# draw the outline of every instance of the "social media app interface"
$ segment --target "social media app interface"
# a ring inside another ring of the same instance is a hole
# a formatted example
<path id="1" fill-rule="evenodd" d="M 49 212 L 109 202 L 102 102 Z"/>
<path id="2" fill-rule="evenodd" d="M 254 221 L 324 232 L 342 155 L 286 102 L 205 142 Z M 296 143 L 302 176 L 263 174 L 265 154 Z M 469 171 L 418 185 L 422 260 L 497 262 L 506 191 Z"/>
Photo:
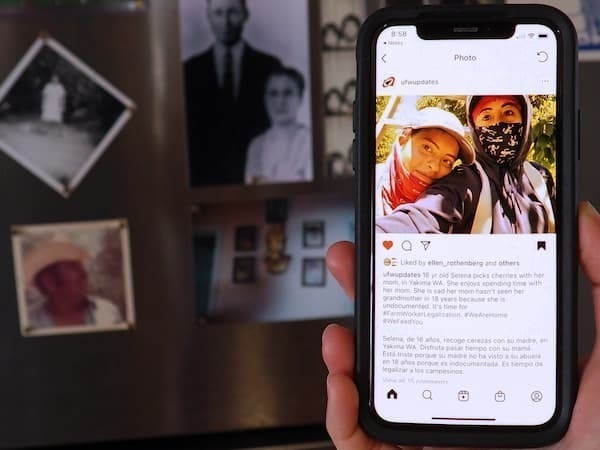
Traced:
<path id="1" fill-rule="evenodd" d="M 557 42 L 554 33 L 542 24 L 517 25 L 513 36 L 507 39 L 422 40 L 413 26 L 391 26 L 380 33 L 376 47 L 376 154 L 373 271 L 374 320 L 373 392 L 375 410 L 382 419 L 397 423 L 475 425 L 541 425 L 551 419 L 556 409 L 556 318 L 557 312 L 556 209 L 556 136 Z"/>

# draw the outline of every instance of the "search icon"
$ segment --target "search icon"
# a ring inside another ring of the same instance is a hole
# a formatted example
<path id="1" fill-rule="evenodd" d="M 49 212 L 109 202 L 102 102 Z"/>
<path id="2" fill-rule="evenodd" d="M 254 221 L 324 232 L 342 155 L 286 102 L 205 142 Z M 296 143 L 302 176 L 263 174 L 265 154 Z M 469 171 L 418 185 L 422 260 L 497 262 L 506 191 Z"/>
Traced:
<path id="1" fill-rule="evenodd" d="M 422 393 L 422 397 L 425 399 L 432 400 L 432 392 L 429 390 L 424 390 Z"/>

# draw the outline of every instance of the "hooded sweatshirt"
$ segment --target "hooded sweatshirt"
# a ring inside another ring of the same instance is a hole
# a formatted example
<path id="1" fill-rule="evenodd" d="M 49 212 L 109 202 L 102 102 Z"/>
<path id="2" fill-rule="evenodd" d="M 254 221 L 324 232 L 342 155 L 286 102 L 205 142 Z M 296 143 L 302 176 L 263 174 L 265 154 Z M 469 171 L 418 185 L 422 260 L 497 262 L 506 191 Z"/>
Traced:
<path id="1" fill-rule="evenodd" d="M 491 233 L 544 233 L 550 231 L 548 213 L 523 167 L 531 145 L 532 106 L 525 96 L 514 96 L 520 102 L 523 120 L 523 131 L 521 140 L 515 154 L 508 158 L 494 157 L 486 153 L 479 138 L 480 134 L 471 121 L 471 112 L 481 97 L 468 97 L 466 102 L 468 123 L 476 149 L 476 164 L 469 166 L 459 166 L 448 176 L 431 185 L 414 203 L 401 205 L 389 215 L 376 220 L 376 232 L 411 233 L 471 233 L 479 200 L 482 190 L 482 178 L 489 180 L 492 220 Z M 527 162 L 539 171 L 545 181 L 554 211 L 555 189 L 551 174 L 544 167 L 532 162 Z M 485 171 L 484 178 L 478 171 Z M 495 161 L 499 158 L 502 165 Z"/>
<path id="2" fill-rule="evenodd" d="M 391 213 L 397 206 L 401 204 L 414 202 L 426 189 L 430 184 L 419 179 L 410 173 L 403 163 L 402 156 L 406 146 L 412 146 L 412 136 L 403 146 L 396 140 L 392 147 L 392 151 L 383 165 L 382 174 L 376 187 L 376 207 L 377 215 L 386 215 Z"/>

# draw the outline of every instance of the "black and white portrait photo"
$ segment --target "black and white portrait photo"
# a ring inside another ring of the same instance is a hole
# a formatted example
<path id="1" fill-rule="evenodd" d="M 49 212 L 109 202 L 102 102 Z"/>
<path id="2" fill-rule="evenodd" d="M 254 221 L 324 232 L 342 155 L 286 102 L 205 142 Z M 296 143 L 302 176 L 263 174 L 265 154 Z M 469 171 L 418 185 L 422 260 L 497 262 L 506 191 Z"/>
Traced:
<path id="1" fill-rule="evenodd" d="M 82 180 L 129 119 L 135 104 L 131 100 L 58 42 L 43 33 L 33 44 L 12 71 L 0 88 L 0 148 L 10 156 L 62 195 L 68 197 Z"/>
<path id="2" fill-rule="evenodd" d="M 125 220 L 12 226 L 13 253 L 21 332 L 25 336 L 77 333 L 128 329 L 135 324 L 128 226 Z"/>
<path id="3" fill-rule="evenodd" d="M 210 185 L 308 182 L 313 180 L 313 157 L 310 82 L 309 9 L 308 0 L 179 0 L 183 65 L 184 69 L 188 140 L 187 145 L 190 183 L 193 187 Z"/>

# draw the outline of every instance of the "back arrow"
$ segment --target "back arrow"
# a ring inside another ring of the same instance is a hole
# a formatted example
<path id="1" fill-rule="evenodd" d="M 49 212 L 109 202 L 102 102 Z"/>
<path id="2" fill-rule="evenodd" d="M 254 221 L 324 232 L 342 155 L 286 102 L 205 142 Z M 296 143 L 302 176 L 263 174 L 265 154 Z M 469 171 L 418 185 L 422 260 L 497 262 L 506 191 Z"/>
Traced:
<path id="1" fill-rule="evenodd" d="M 381 58 L 384 63 L 386 63 L 385 57 L 386 59 L 386 54 L 383 54 Z"/>

